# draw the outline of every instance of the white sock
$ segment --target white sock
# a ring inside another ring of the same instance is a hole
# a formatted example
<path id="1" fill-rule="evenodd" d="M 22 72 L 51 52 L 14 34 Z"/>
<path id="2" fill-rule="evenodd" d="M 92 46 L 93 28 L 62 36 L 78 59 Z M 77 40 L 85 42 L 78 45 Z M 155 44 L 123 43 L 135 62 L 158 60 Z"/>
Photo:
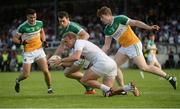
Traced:
<path id="1" fill-rule="evenodd" d="M 125 85 L 123 88 L 124 91 L 127 92 L 132 90 L 131 85 Z"/>
<path id="2" fill-rule="evenodd" d="M 105 92 L 109 91 L 110 89 L 111 88 L 103 84 L 101 84 L 100 87 L 100 89 L 104 91 Z"/>

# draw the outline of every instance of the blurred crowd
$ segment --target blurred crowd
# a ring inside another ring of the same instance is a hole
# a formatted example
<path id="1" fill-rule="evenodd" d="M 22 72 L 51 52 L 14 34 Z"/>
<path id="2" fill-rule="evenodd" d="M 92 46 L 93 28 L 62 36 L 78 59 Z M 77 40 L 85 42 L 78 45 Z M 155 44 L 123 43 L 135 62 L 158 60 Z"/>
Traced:
<path id="1" fill-rule="evenodd" d="M 154 31 L 152 32 L 156 34 L 156 43 L 176 44 L 180 44 L 180 10 L 176 2 L 161 2 L 160 0 L 155 2 L 157 3 L 155 4 L 151 4 L 148 2 L 143 1 L 142 3 L 137 3 L 137 5 L 135 1 L 133 7 L 128 7 L 128 12 L 125 13 L 124 10 L 117 6 L 115 7 L 111 7 L 114 13 L 113 14 L 115 15 L 124 14 L 124 13 L 129 17 L 133 19 L 137 19 L 147 23 L 148 24 L 156 24 L 160 26 L 161 27 L 160 31 L 156 32 Z M 13 62 L 18 62 L 17 58 L 14 58 L 20 53 L 16 52 L 11 52 L 11 50 L 17 51 L 15 50 L 20 49 L 21 49 L 21 45 L 16 45 L 12 42 L 12 38 L 14 35 L 19 24 L 21 24 L 26 18 L 24 13 L 23 13 L 25 8 L 19 8 L 15 9 L 11 8 L 1 8 L 0 10 L 0 14 L 2 15 L 0 18 L 0 60 L 4 60 L 3 54 L 8 53 L 8 56 L 6 60 L 10 60 L 17 59 Z M 104 25 L 100 23 L 100 22 L 96 15 L 96 9 L 91 13 L 86 12 L 82 13 L 83 12 L 79 13 L 75 10 L 75 8 L 73 12 L 66 10 L 64 11 L 68 11 L 71 16 L 71 20 L 76 22 L 84 26 L 84 29 L 87 30 L 90 35 L 90 40 L 96 44 L 100 46 L 102 46 L 104 41 L 104 36 L 103 31 Z M 44 23 L 44 28 L 46 35 L 46 40 L 51 43 L 55 42 L 61 38 L 61 36 L 56 35 L 56 31 L 55 29 L 58 22 L 55 21 L 54 14 L 54 9 L 52 6 L 40 7 L 42 6 L 37 7 L 33 8 L 37 10 L 38 19 L 43 21 Z M 133 28 L 135 32 L 142 41 L 144 43 L 146 43 L 148 39 L 148 35 L 151 33 L 142 29 L 134 28 Z M 4 61 L 0 61 L 1 69 L 1 70 L 6 69 L 11 70 L 12 67 L 7 67 L 2 68 L 2 64 Z M 112 47 L 113 48 L 111 52 L 114 52 L 119 45 L 114 44 Z M 9 65 L 10 65 L 11 61 L 8 61 Z M 20 69 L 15 69 L 18 70 Z"/>

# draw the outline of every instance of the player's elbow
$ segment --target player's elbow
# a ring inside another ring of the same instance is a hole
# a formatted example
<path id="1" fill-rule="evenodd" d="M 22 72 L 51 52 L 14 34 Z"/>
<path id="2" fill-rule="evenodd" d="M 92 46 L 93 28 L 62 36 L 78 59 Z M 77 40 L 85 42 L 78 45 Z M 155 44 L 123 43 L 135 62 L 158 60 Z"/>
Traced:
<path id="1" fill-rule="evenodd" d="M 81 57 L 75 56 L 73 57 L 73 61 L 78 61 L 80 58 Z"/>
<path id="2" fill-rule="evenodd" d="M 138 25 L 140 21 L 136 20 L 130 20 L 129 23 L 130 26 L 137 26 Z"/>

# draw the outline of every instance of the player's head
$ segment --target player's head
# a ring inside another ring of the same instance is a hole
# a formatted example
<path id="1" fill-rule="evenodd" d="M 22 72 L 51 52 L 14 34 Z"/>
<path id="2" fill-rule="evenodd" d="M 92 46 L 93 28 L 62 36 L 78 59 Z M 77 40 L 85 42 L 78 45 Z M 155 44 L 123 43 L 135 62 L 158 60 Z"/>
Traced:
<path id="1" fill-rule="evenodd" d="M 33 26 L 36 22 L 36 17 L 37 19 L 36 11 L 33 9 L 27 9 L 26 11 L 26 15 L 28 23 L 32 24 Z"/>
<path id="2" fill-rule="evenodd" d="M 67 32 L 69 33 L 66 33 L 63 35 L 63 39 L 62 40 L 64 44 L 67 48 L 71 48 L 70 49 L 74 47 L 75 42 L 77 38 L 76 34 L 75 34 L 71 32 Z"/>
<path id="3" fill-rule="evenodd" d="M 58 11 L 58 18 L 59 24 L 63 27 L 67 27 L 67 25 L 68 25 L 70 21 L 69 22 L 69 17 L 68 13 L 64 11 L 60 11 L 59 13 Z"/>
<path id="4" fill-rule="evenodd" d="M 99 19 L 105 24 L 110 24 L 112 21 L 112 14 L 111 9 L 105 6 L 101 7 L 101 8 L 97 10 L 97 16 L 101 18 Z"/>
<path id="5" fill-rule="evenodd" d="M 155 40 L 155 33 L 154 35 L 153 33 L 149 35 L 149 39 L 151 40 Z"/>

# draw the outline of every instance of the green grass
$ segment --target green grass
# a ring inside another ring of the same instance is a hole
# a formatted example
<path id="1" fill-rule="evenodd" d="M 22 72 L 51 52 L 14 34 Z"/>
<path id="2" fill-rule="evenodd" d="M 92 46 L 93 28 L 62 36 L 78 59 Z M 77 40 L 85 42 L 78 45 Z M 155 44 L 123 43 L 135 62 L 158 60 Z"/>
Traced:
<path id="1" fill-rule="evenodd" d="M 45 83 L 43 78 L 43 74 L 39 72 L 32 72 L 30 76 L 27 80 L 21 82 L 21 91 L 18 95 L 14 90 L 15 78 L 20 74 L 12 72 L 0 73 L 0 108 L 60 108 L 64 107 L 69 108 L 122 108 L 180 108 L 180 89 L 174 90 L 170 84 L 165 80 L 161 79 L 157 76 L 151 74 L 145 73 L 145 77 L 143 80 L 141 77 L 138 70 L 123 70 L 124 74 L 125 82 L 127 83 L 131 81 L 135 81 L 137 85 L 141 92 L 141 97 L 135 97 L 130 93 L 125 96 L 115 96 L 108 98 L 103 97 L 101 91 L 97 89 L 97 94 L 93 95 L 84 95 L 84 88 L 76 81 L 69 79 L 64 76 L 62 72 L 53 71 L 52 74 L 53 82 L 53 86 L 55 93 L 51 95 L 48 95 Z M 177 76 L 177 78 L 180 78 L 180 70 L 166 70 L 169 74 Z M 178 82 L 180 83 L 179 79 Z"/>

